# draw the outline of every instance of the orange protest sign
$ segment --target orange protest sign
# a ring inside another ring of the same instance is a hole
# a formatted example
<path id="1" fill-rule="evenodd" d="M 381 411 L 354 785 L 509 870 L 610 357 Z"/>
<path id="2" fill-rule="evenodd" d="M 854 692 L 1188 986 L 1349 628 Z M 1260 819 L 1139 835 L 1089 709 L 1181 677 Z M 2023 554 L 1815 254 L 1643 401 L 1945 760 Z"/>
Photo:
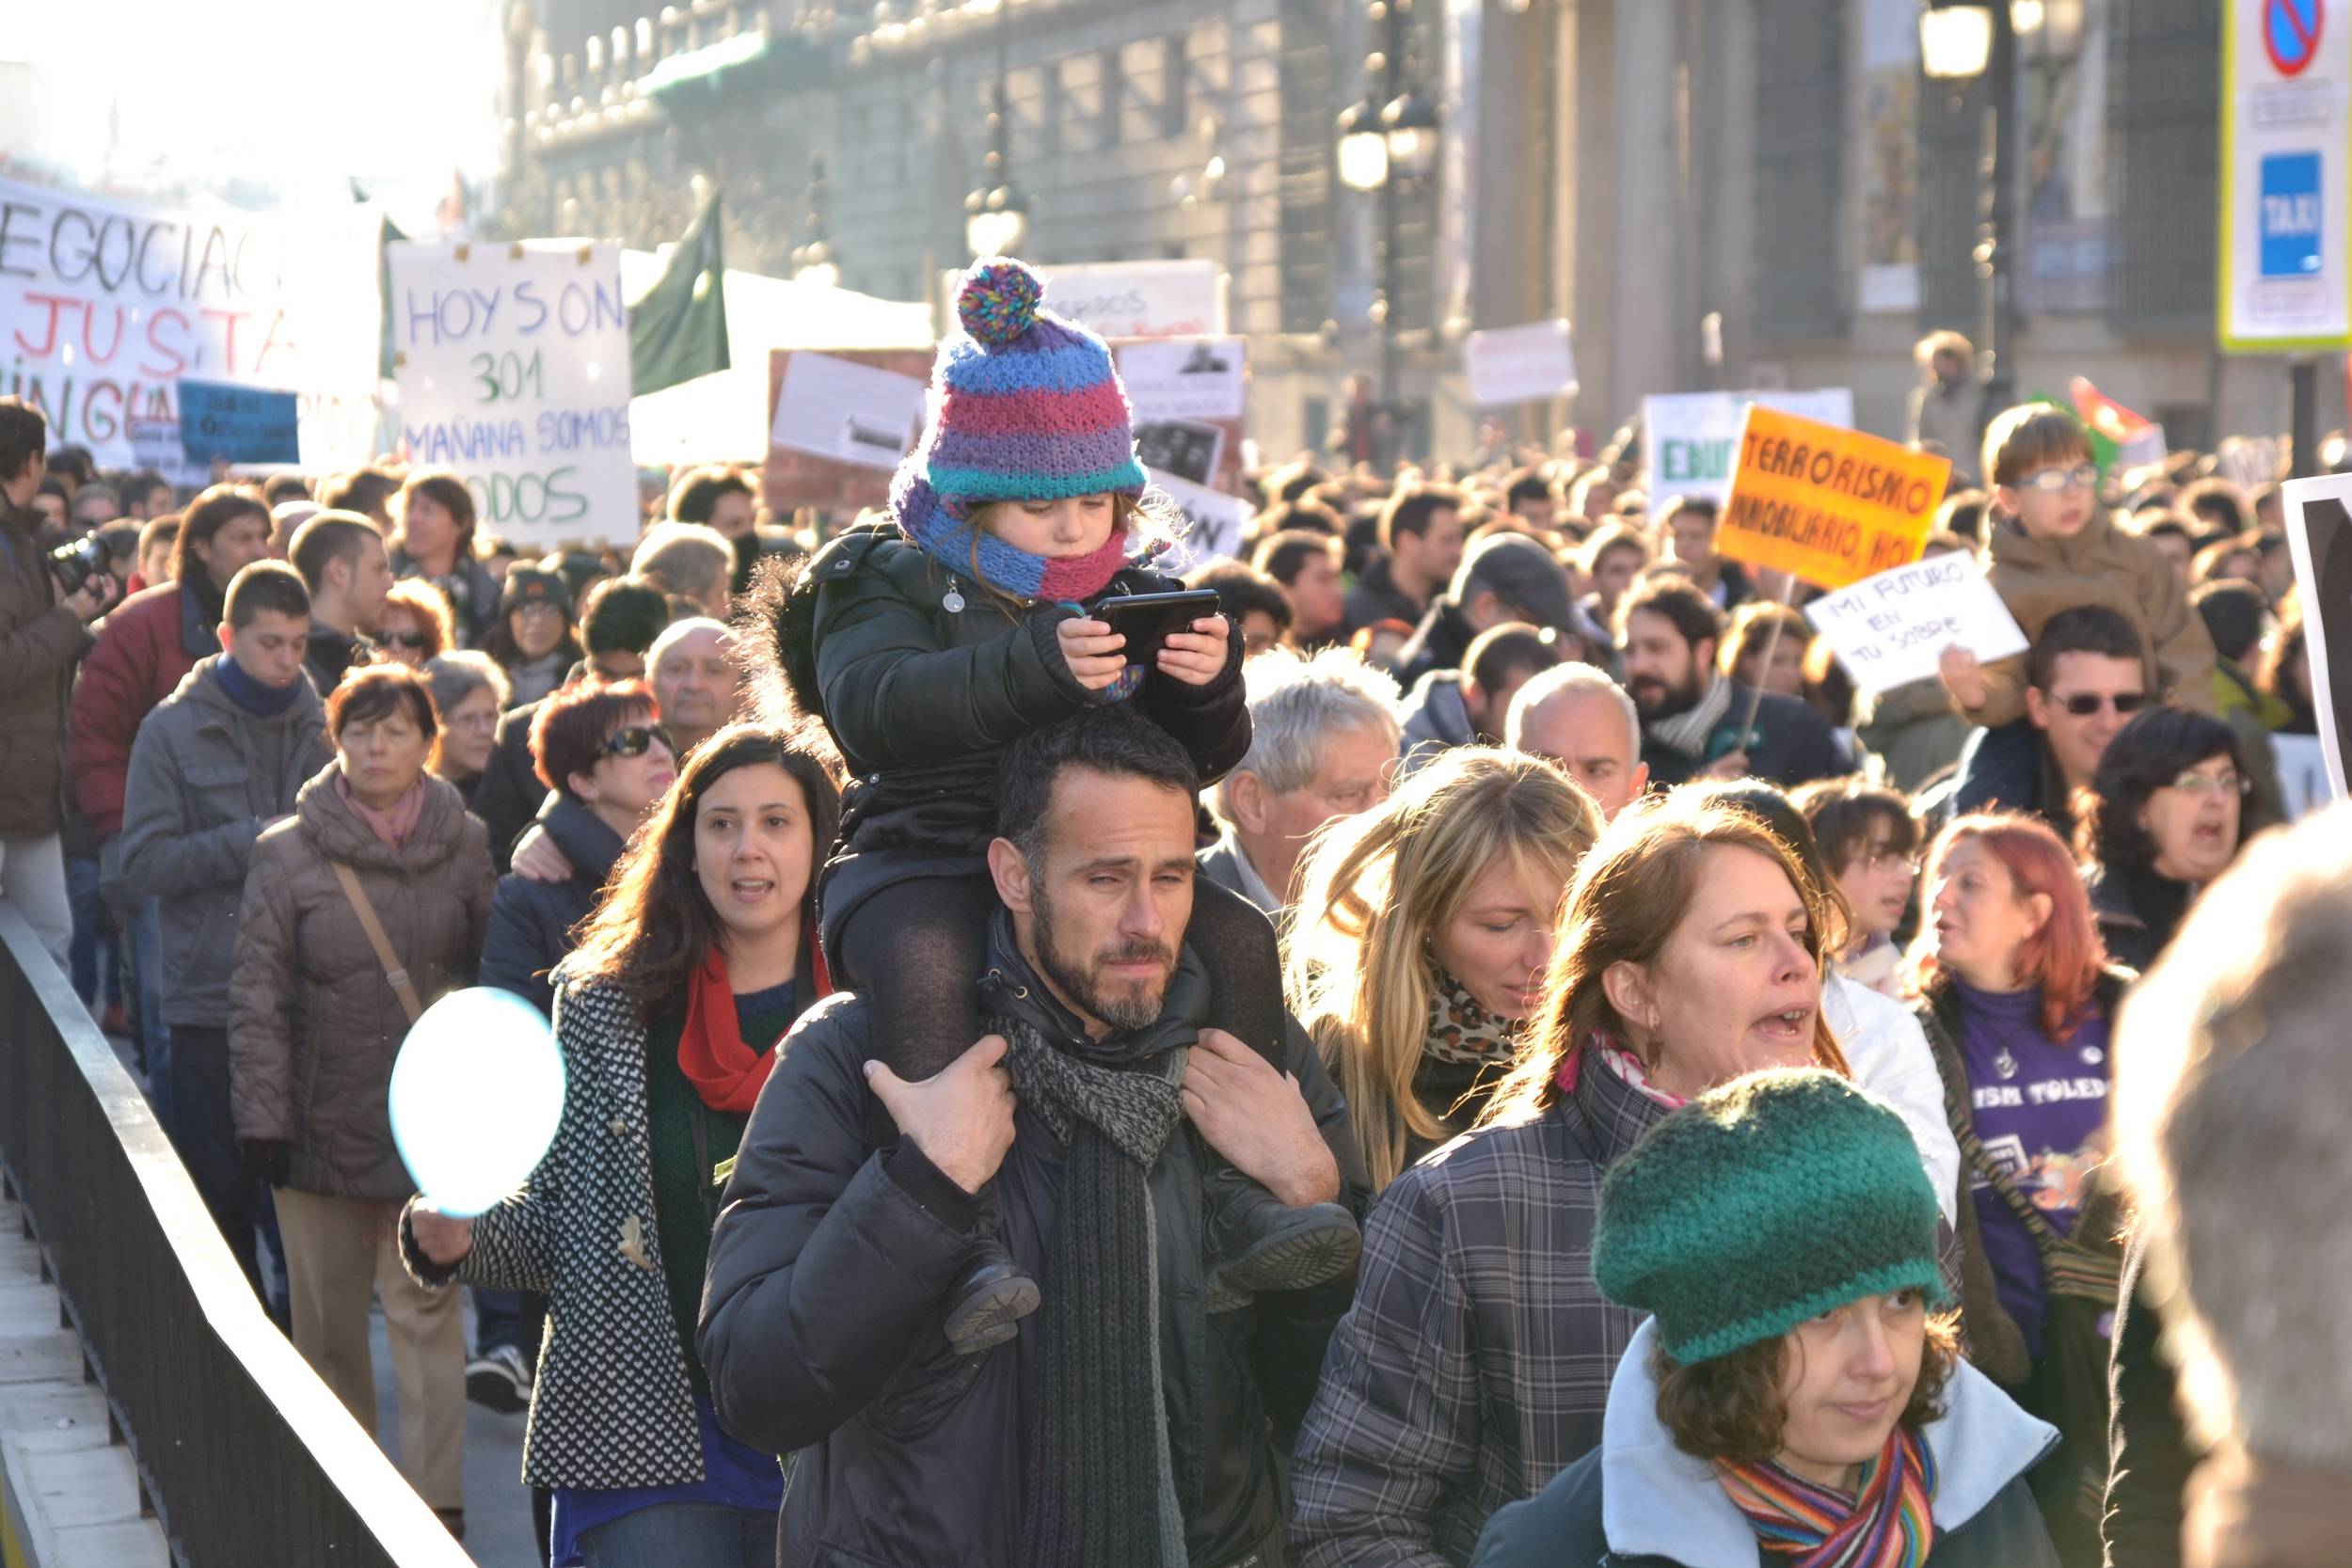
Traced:
<path id="1" fill-rule="evenodd" d="M 1717 553 L 1754 565 L 1778 569 L 1825 588 L 1837 589 L 1920 558 L 1950 471 L 1948 459 L 1916 452 L 1877 437 L 1750 404 L 1745 411 L 1738 459 L 1717 534 Z"/>

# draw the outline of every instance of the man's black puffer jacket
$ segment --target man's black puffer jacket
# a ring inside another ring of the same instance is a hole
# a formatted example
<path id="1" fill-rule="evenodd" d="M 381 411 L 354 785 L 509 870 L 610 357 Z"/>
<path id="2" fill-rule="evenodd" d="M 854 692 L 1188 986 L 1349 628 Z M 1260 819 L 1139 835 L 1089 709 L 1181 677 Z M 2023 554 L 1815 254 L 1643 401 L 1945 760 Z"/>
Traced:
<path id="1" fill-rule="evenodd" d="M 698 1340 L 721 1422 L 743 1440 L 772 1452 L 801 1452 L 781 1520 L 779 1564 L 800 1568 L 1016 1568 L 1028 1437 L 1042 1386 L 1041 1335 L 1033 1317 L 1014 1341 L 971 1359 L 951 1354 L 939 1328 L 945 1298 L 967 1260 L 976 1202 L 896 1133 L 860 1070 L 876 1053 L 865 1003 L 847 992 L 822 1002 L 798 1023 L 752 1116 L 713 1234 Z M 1201 1568 L 1279 1563 L 1284 1522 L 1276 1465 L 1311 1397 L 1329 1333 L 1352 1298 L 1353 1277 L 1211 1317 L 1204 1309 L 1203 1143 L 1184 1122 L 1150 1176 L 1160 1263 L 1161 1362 L 1174 1473 L 1192 1562 Z M 1062 1149 L 1041 1119 L 1019 1111 L 1014 1144 L 995 1180 L 1003 1239 L 1015 1259 L 1041 1280 L 1061 1179 Z M 1292 1031 L 1288 1062 L 1340 1164 L 1349 1200 L 1360 1211 L 1367 1190 L 1340 1097 L 1301 1032 Z M 1155 1029 L 1180 1044 L 1190 1037 L 1210 1003 L 1207 976 L 1187 952 Z M 1047 1005 L 1031 1016 L 1051 1039 L 1067 1036 L 1066 1015 Z"/>

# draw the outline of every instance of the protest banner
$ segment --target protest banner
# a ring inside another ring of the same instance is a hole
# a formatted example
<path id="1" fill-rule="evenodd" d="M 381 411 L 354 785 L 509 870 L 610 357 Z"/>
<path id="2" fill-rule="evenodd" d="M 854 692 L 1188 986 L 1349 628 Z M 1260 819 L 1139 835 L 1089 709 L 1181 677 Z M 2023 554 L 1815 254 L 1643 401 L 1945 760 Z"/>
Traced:
<path id="1" fill-rule="evenodd" d="M 1250 501 L 1156 472 L 1152 483 L 1184 512 L 1189 528 L 1173 551 L 1155 563 L 1156 568 L 1177 576 L 1216 560 L 1234 557 L 1239 551 L 1242 535 L 1256 510 Z"/>
<path id="2" fill-rule="evenodd" d="M 180 383 L 180 439 L 188 464 L 208 466 L 215 461 L 242 464 L 292 466 L 299 462 L 297 394 L 288 390 L 244 387 L 183 377 Z"/>
<path id="3" fill-rule="evenodd" d="M 388 248 L 388 281 L 399 401 L 399 448 L 411 466 L 453 469 L 472 491 L 482 531 L 528 547 L 633 539 L 639 529 L 635 473 L 630 455 L 628 338 L 616 245 L 568 240 L 493 245 L 395 243 Z"/>
<path id="4" fill-rule="evenodd" d="M 1574 395 L 1578 384 L 1569 323 L 1563 318 L 1521 326 L 1471 332 L 1464 341 L 1464 367 L 1471 403 L 1482 407 L 1497 407 Z"/>
<path id="5" fill-rule="evenodd" d="M 2346 794 L 2345 758 L 2352 751 L 2352 626 L 2345 623 L 2352 614 L 2352 475 L 2332 475 L 2291 481 L 2282 486 L 2284 519 L 2302 610 L 2309 676 L 2328 788 L 2334 800 Z"/>
<path id="6" fill-rule="evenodd" d="M 1724 557 L 1784 572 L 1821 587 L 1836 589 L 1919 558 L 1951 468 L 1947 459 L 1909 451 L 1881 438 L 1773 410 L 1759 402 L 1746 407 L 1731 490 L 1718 527 L 1716 548 Z"/>
<path id="7" fill-rule="evenodd" d="M 1045 284 L 1044 307 L 1089 327 L 1107 340 L 1218 336 L 1227 332 L 1226 284 L 1216 262 L 1203 258 L 1163 261 L 1110 262 L 1037 268 Z"/>
<path id="8" fill-rule="evenodd" d="M 1805 605 L 1804 615 L 1834 650 L 1864 695 L 1937 675 L 1941 651 L 1956 643 L 1988 662 L 2027 650 L 2027 641 L 1972 555 L 1956 550 L 1895 567 Z"/>
<path id="9" fill-rule="evenodd" d="M 135 418 L 127 421 L 133 462 L 137 467 L 153 469 L 179 489 L 199 489 L 210 483 L 210 464 L 190 461 L 183 442 L 178 420 Z"/>
<path id="10" fill-rule="evenodd" d="M 0 391 L 22 397 L 47 415 L 53 444 L 84 445 L 103 467 L 133 467 L 132 420 L 176 420 L 182 377 L 294 388 L 300 396 L 302 461 L 317 468 L 359 462 L 373 454 L 379 411 L 375 399 L 375 257 L 373 214 L 357 206 L 298 215 L 220 211 L 202 214 L 137 206 L 0 179 L 0 325 L 9 360 Z"/>
<path id="11" fill-rule="evenodd" d="M 1728 495 L 1743 411 L 1752 403 L 1835 426 L 1851 427 L 1854 421 L 1852 390 L 1841 388 L 1804 391 L 1772 390 L 1709 392 L 1654 395 L 1644 399 L 1644 426 L 1655 498 L 1676 495 L 1703 498 L 1722 503 Z"/>
<path id="12" fill-rule="evenodd" d="M 1113 345 L 1115 359 L 1133 409 L 1137 455 L 1158 484 L 1188 484 L 1200 492 L 1220 492 L 1218 502 L 1230 501 L 1241 485 L 1240 460 L 1247 413 L 1247 350 L 1244 339 L 1121 341 Z"/>
<path id="13" fill-rule="evenodd" d="M 926 386 L 933 356 L 930 349 L 897 348 L 866 350 L 775 349 L 770 355 L 769 445 L 763 491 L 767 505 L 778 511 L 805 506 L 835 514 L 835 524 L 846 524 L 851 512 L 886 503 L 892 473 L 918 438 L 925 411 Z"/>
<path id="14" fill-rule="evenodd" d="M 2218 339 L 2233 353 L 2312 352 L 2352 347 L 2352 223 L 2344 194 L 2352 188 L 2352 24 L 2344 0 L 2223 0 L 2221 48 Z"/>

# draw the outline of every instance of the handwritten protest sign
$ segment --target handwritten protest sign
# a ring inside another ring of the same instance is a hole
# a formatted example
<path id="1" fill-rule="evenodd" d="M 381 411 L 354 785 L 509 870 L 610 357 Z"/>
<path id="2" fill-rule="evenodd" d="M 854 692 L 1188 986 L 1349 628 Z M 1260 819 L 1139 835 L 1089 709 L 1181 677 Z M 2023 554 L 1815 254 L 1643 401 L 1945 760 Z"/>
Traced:
<path id="1" fill-rule="evenodd" d="M 374 214 L 354 206 L 299 215 L 187 212 L 132 205 L 0 179 L 0 392 L 20 396 L 47 414 L 51 443 L 85 445 L 104 467 L 134 466 L 133 420 L 176 420 L 182 377 L 295 388 L 300 395 L 302 456 L 315 467 L 363 461 L 374 451 L 376 355 Z"/>
<path id="2" fill-rule="evenodd" d="M 1464 341 L 1465 374 L 1472 403 L 1482 407 L 1497 407 L 1574 394 L 1578 384 L 1569 323 L 1563 318 L 1521 326 L 1471 332 Z"/>
<path id="3" fill-rule="evenodd" d="M 299 462 L 297 395 L 294 392 L 230 385 L 183 378 L 180 384 L 180 441 L 188 463 L 208 465 L 216 460 L 236 464 L 293 465 Z"/>
<path id="4" fill-rule="evenodd" d="M 1885 571 L 1806 605 L 1804 614 L 1833 648 L 1863 693 L 1871 694 L 1936 675 L 1941 651 L 1956 643 L 1987 661 L 2026 651 L 2027 640 L 1989 582 L 1977 560 L 1963 552 L 1948 552 Z"/>
<path id="5" fill-rule="evenodd" d="M 1699 497 L 1721 503 L 1728 494 L 1744 409 L 1752 403 L 1839 427 L 1853 425 L 1853 395 L 1848 388 L 1804 390 L 1720 391 L 1651 395 L 1644 399 L 1644 427 L 1654 495 Z"/>
<path id="6" fill-rule="evenodd" d="M 930 348 L 865 350 L 775 349 L 770 355 L 770 442 L 762 495 L 772 509 L 809 507 L 833 514 L 839 524 L 859 509 L 884 505 L 893 470 L 919 436 L 926 384 L 934 356 Z"/>
<path id="7" fill-rule="evenodd" d="M 638 531 L 635 475 L 630 456 L 628 340 L 616 246 L 602 242 L 537 241 L 513 245 L 396 244 L 389 247 L 389 283 L 403 451 L 414 467 L 451 468 L 467 481 L 484 531 L 527 546 L 633 538 Z"/>
<path id="8" fill-rule="evenodd" d="M 1243 532 L 1256 511 L 1249 501 L 1155 472 L 1154 485 L 1177 504 L 1188 519 L 1188 531 L 1173 551 L 1156 564 L 1158 569 L 1180 575 L 1216 560 L 1232 557 L 1238 552 Z"/>
<path id="9" fill-rule="evenodd" d="M 199 490 L 210 483 L 210 464 L 189 460 L 182 439 L 179 420 L 135 418 L 127 421 L 133 459 L 137 467 L 154 469 L 176 487 Z"/>
<path id="10" fill-rule="evenodd" d="M 1949 460 L 1909 451 L 1881 438 L 1776 411 L 1756 403 L 1746 408 L 1738 460 L 1715 546 L 1724 557 L 1788 573 L 1820 586 L 1836 589 L 1919 558 L 1950 470 Z"/>

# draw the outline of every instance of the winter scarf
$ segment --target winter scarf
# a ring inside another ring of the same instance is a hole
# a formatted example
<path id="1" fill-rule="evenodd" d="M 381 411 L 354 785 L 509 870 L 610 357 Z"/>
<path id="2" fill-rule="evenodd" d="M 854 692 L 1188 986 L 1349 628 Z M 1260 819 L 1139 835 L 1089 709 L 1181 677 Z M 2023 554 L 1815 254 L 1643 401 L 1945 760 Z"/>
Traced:
<path id="1" fill-rule="evenodd" d="M 1710 733 L 1730 708 L 1733 693 L 1730 681 L 1720 673 L 1712 676 L 1692 707 L 1680 714 L 1649 721 L 1645 727 L 1647 736 L 1659 745 L 1681 754 L 1704 760 Z"/>
<path id="2" fill-rule="evenodd" d="M 1588 1054 L 1641 1096 L 1668 1109 L 1677 1109 L 1688 1103 L 1688 1097 L 1677 1096 L 1654 1085 L 1639 1058 L 1606 1030 L 1596 1030 L 1588 1037 L 1584 1049 L 1571 1052 L 1564 1058 L 1555 1076 L 1555 1085 L 1563 1095 L 1574 1095 Z"/>
<path id="3" fill-rule="evenodd" d="M 1424 1055 L 1439 1061 L 1459 1064 L 1483 1064 L 1508 1059 L 1516 1051 L 1521 1022 L 1500 1018 L 1485 1009 L 1455 976 L 1439 965 L 1433 975 L 1431 1017 L 1424 1045 Z"/>
<path id="4" fill-rule="evenodd" d="M 383 843 L 396 849 L 401 847 L 421 820 L 426 791 L 421 775 L 414 784 L 389 807 L 377 808 L 361 800 L 352 790 L 339 767 L 335 779 L 336 792 L 350 807 L 355 815 L 371 829 Z M 231 667 L 229 661 L 223 661 L 223 669 Z"/>
<path id="5" fill-rule="evenodd" d="M 1055 1045 L 1033 1023 L 998 1016 L 986 1024 L 1009 1041 L 1008 1067 L 1024 1108 L 1034 1111 L 1067 1147 L 1057 1213 L 1048 1243 L 1041 1313 L 1043 1375 L 1018 1557 L 1033 1568 L 1185 1568 L 1184 1527 L 1175 1490 L 1160 1374 L 1155 1226 L 1148 1176 L 1181 1120 L 1179 1089 L 1190 1048 L 1179 1047 L 1128 1065 L 1090 1060 Z"/>
<path id="6" fill-rule="evenodd" d="M 709 1110 L 748 1116 L 775 1061 L 775 1040 L 756 1052 L 742 1039 L 734 992 L 723 956 L 715 946 L 688 983 L 685 1022 L 678 1047 L 679 1067 Z"/>
<path id="7" fill-rule="evenodd" d="M 282 688 L 273 687 L 250 675 L 231 657 L 222 657 L 215 666 L 215 673 L 223 692 L 245 712 L 262 718 L 274 717 L 285 711 L 296 699 L 302 681 L 299 676 Z"/>
<path id="8" fill-rule="evenodd" d="M 1931 1508 L 1937 1481 L 1932 1452 L 1917 1433 L 1899 1423 L 1878 1458 L 1864 1466 L 1858 1495 L 1851 1497 L 1800 1478 L 1773 1462 L 1715 1465 L 1720 1484 L 1750 1523 L 1765 1551 L 1797 1568 L 1917 1568 L 1928 1560 L 1935 1530 Z"/>

